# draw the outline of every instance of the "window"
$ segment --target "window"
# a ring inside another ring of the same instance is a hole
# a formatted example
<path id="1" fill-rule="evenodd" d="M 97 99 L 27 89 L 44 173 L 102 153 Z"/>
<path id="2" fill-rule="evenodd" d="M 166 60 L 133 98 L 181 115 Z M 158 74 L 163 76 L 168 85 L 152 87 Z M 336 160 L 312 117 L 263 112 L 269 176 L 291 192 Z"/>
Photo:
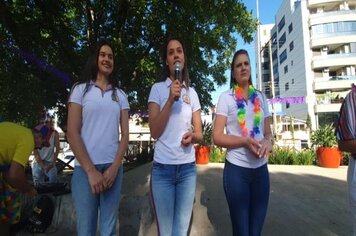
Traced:
<path id="1" fill-rule="evenodd" d="M 286 40 L 286 35 L 284 32 L 283 35 L 280 37 L 278 43 L 280 49 L 284 44 Z"/>
<path id="2" fill-rule="evenodd" d="M 293 66 L 293 60 L 291 60 L 291 66 Z"/>
<path id="3" fill-rule="evenodd" d="M 275 32 L 274 32 L 271 38 L 272 38 L 272 43 L 275 43 L 277 37 L 277 33 Z"/>
<path id="4" fill-rule="evenodd" d="M 285 18 L 284 15 L 280 21 L 279 20 L 278 27 L 278 32 L 280 32 L 283 28 L 285 24 Z"/>
<path id="5" fill-rule="evenodd" d="M 272 97 L 271 92 L 269 87 L 265 87 L 265 93 L 267 97 L 267 98 L 271 98 Z"/>
<path id="6" fill-rule="evenodd" d="M 275 96 L 278 97 L 280 96 L 280 89 L 278 85 L 279 84 L 275 85 Z"/>
<path id="7" fill-rule="evenodd" d="M 350 51 L 351 53 L 355 53 L 356 51 L 356 43 L 350 43 Z"/>
<path id="8" fill-rule="evenodd" d="M 290 103 L 286 103 L 286 109 L 289 109 L 290 107 Z"/>
<path id="9" fill-rule="evenodd" d="M 262 77 L 263 82 L 269 82 L 270 80 L 270 75 L 268 74 L 263 74 Z"/>
<path id="10" fill-rule="evenodd" d="M 356 21 L 345 21 L 343 22 L 339 22 L 325 23 L 312 26 L 311 30 L 312 32 L 312 36 L 314 36 L 326 34 L 347 33 L 352 33 L 356 32 Z"/>
<path id="11" fill-rule="evenodd" d="M 278 73 L 278 63 L 274 65 L 273 68 L 273 75 L 279 74 Z"/>
<path id="12" fill-rule="evenodd" d="M 293 24 L 291 23 L 288 28 L 288 32 L 291 33 L 293 30 Z"/>
<path id="13" fill-rule="evenodd" d="M 268 70 L 269 68 L 269 62 L 264 62 L 263 65 L 263 69 Z"/>
<path id="14" fill-rule="evenodd" d="M 289 83 L 286 83 L 285 86 L 285 91 L 288 91 L 289 89 Z"/>
<path id="15" fill-rule="evenodd" d="M 294 84 L 294 79 L 292 79 L 292 84 Z"/>
<path id="16" fill-rule="evenodd" d="M 264 50 L 263 53 L 263 58 L 268 58 L 269 57 L 269 53 L 268 50 Z"/>
<path id="17" fill-rule="evenodd" d="M 294 41 L 292 41 L 289 45 L 289 49 L 291 52 L 294 48 Z"/>
<path id="18" fill-rule="evenodd" d="M 344 26 L 343 22 L 336 22 L 335 30 L 339 32 L 342 32 L 344 30 Z"/>
<path id="19" fill-rule="evenodd" d="M 288 73 L 288 66 L 287 64 L 284 68 L 284 74 Z"/>
<path id="20" fill-rule="evenodd" d="M 301 0 L 296 0 L 294 3 L 294 7 L 296 8 L 300 6 L 301 2 Z"/>
<path id="21" fill-rule="evenodd" d="M 327 124 L 334 123 L 338 116 L 338 113 L 334 112 L 329 112 L 327 113 L 318 113 L 318 122 L 320 126 Z"/>
<path id="22" fill-rule="evenodd" d="M 281 65 L 287 58 L 287 53 L 286 49 L 279 55 L 279 60 Z"/>
<path id="23" fill-rule="evenodd" d="M 274 52 L 273 50 L 272 59 L 273 60 L 277 59 L 277 50 L 275 50 Z"/>

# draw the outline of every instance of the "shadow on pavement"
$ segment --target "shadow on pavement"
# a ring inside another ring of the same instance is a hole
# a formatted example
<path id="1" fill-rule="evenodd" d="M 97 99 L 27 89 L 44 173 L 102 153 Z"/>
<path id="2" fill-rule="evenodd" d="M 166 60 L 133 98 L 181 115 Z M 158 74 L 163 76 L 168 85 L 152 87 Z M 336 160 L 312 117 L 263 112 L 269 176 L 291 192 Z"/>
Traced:
<path id="1" fill-rule="evenodd" d="M 290 235 L 352 235 L 352 228 L 351 215 L 347 200 L 347 187 L 346 180 L 342 180 L 321 176 L 317 174 L 293 173 L 276 172 L 270 170 L 270 195 L 269 206 L 263 230 L 263 235 Z M 222 168 L 208 168 L 202 167 L 198 179 L 198 183 L 202 189 L 200 201 L 201 205 L 207 208 L 207 214 L 216 234 L 214 235 L 232 235 L 231 224 L 229 216 L 229 212 L 222 183 Z M 326 169 L 322 169 L 315 167 L 319 171 L 329 171 Z M 284 168 L 282 166 L 273 168 L 273 169 Z M 313 172 L 313 167 L 309 170 Z M 345 177 L 346 178 L 346 171 L 344 171 Z"/>
<path id="2" fill-rule="evenodd" d="M 269 166 L 271 187 L 269 206 L 262 235 L 273 236 L 314 235 L 352 235 L 352 222 L 347 200 L 346 167 L 333 170 L 311 166 L 274 166 Z M 196 199 L 194 206 L 193 221 L 190 236 L 225 236 L 232 235 L 229 213 L 222 184 L 223 170 L 223 164 L 211 163 L 207 165 L 198 165 L 197 169 L 198 173 Z M 117 232 L 126 236 L 152 236 L 157 235 L 149 197 L 149 183 L 151 163 L 147 163 L 132 169 L 124 174 L 119 217 L 120 225 L 117 225 Z M 75 215 L 70 194 L 63 196 L 57 227 L 51 235 L 75 235 Z"/>

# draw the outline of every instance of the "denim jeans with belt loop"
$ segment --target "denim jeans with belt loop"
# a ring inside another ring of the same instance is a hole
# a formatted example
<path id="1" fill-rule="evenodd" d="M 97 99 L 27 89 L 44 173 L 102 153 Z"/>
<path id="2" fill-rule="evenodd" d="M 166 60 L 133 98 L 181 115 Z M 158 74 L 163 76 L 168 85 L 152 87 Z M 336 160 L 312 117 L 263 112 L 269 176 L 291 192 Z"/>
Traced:
<path id="1" fill-rule="evenodd" d="M 98 217 L 99 214 L 99 221 L 100 235 L 105 236 L 117 235 L 116 232 L 116 224 L 118 219 L 120 196 L 123 174 L 123 166 L 120 166 L 114 183 L 111 188 L 99 194 L 93 194 L 86 173 L 81 166 L 75 166 L 75 167 L 72 179 L 72 196 L 75 208 L 77 221 L 77 236 L 95 236 L 97 227 Z M 103 164 L 95 165 L 95 167 L 99 172 L 104 173 L 105 170 L 111 166 L 111 162 L 107 164 Z"/>
<path id="2" fill-rule="evenodd" d="M 195 196 L 197 171 L 195 162 L 175 165 L 163 164 L 154 161 L 152 166 L 151 183 L 150 183 L 152 202 L 157 223 L 157 229 L 160 236 L 186 236 L 188 230 L 193 207 L 194 198 Z"/>

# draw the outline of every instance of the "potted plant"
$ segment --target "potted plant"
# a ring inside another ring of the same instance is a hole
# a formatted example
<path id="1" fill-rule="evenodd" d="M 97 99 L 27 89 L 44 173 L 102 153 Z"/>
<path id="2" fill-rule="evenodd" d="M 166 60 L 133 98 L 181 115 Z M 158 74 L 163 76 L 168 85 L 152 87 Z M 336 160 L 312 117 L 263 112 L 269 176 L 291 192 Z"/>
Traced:
<path id="1" fill-rule="evenodd" d="M 316 130 L 312 132 L 311 138 L 312 146 L 317 146 L 317 152 L 318 165 L 322 167 L 331 168 L 339 168 L 342 155 L 337 146 L 337 142 L 336 137 L 334 133 L 334 129 L 332 124 L 328 124 L 330 125 L 325 125 L 320 127 Z"/>
<path id="2" fill-rule="evenodd" d="M 212 123 L 205 121 L 202 123 L 203 141 L 198 144 L 195 147 L 196 163 L 199 164 L 208 164 L 210 155 L 210 148 L 212 144 L 212 132 L 213 128 Z"/>

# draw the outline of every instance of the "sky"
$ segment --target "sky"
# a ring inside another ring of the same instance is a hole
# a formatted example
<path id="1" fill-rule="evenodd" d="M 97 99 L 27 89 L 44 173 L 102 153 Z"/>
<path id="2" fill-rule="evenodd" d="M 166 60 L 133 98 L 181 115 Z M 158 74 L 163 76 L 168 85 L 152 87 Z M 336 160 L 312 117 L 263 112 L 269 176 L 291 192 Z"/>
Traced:
<path id="1" fill-rule="evenodd" d="M 275 16 L 280 7 L 284 0 L 259 0 L 259 17 L 261 24 L 271 24 L 275 23 Z M 248 51 L 250 57 L 252 69 L 251 73 L 252 77 L 256 76 L 256 72 L 255 64 L 256 66 L 255 57 L 255 43 L 254 41 L 249 44 L 245 44 L 242 38 L 238 35 L 238 42 L 237 49 L 244 49 Z M 215 86 L 216 90 L 212 94 L 212 103 L 216 105 L 221 92 L 225 91 L 229 89 L 229 78 L 227 84 L 219 87 Z M 256 0 L 242 0 L 248 10 L 251 10 L 253 15 L 257 18 Z M 231 70 L 227 70 L 225 74 L 229 76 Z M 255 81 L 254 77 L 252 81 Z"/>

